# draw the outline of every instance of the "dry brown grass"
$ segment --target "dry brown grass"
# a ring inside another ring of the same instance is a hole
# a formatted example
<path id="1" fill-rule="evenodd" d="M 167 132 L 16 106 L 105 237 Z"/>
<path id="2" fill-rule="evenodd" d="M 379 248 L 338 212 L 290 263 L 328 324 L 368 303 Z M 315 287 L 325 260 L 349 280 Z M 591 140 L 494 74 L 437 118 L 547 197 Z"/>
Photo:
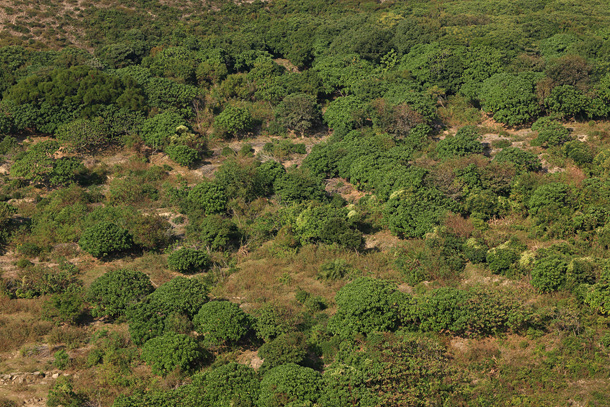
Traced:
<path id="1" fill-rule="evenodd" d="M 331 281 L 321 281 L 316 278 L 322 264 L 332 259 L 343 259 L 362 274 L 377 277 L 396 280 L 400 279 L 391 266 L 391 260 L 387 253 L 374 251 L 364 254 L 321 245 L 308 245 L 303 247 L 295 254 L 286 254 L 280 258 L 278 254 L 272 255 L 272 243 L 263 247 L 238 264 L 239 271 L 231 275 L 220 285 L 214 290 L 213 294 L 243 304 L 247 303 L 247 308 L 257 308 L 264 303 L 273 302 L 289 309 L 298 306 L 294 298 L 296 291 L 302 289 L 314 295 L 323 297 L 331 304 L 337 291 L 345 284 L 347 280 Z"/>
<path id="2" fill-rule="evenodd" d="M 37 318 L 27 317 L 18 317 L 12 316 L 10 317 L 0 317 L 0 352 L 14 351 L 20 348 L 25 344 L 38 342 L 47 334 L 52 330 L 53 326 L 52 322 L 41 321 Z"/>
<path id="3" fill-rule="evenodd" d="M 466 219 L 461 216 L 462 215 L 450 213 L 446 217 L 444 221 L 444 225 L 447 229 L 447 231 L 459 237 L 466 238 L 470 237 L 474 233 L 475 229 L 470 220 L 471 219 Z"/>
<path id="4" fill-rule="evenodd" d="M 8 315 L 22 313 L 27 313 L 38 316 L 40 314 L 43 300 L 41 298 L 35 299 L 11 299 L 8 297 L 0 294 L 0 315 Z"/>

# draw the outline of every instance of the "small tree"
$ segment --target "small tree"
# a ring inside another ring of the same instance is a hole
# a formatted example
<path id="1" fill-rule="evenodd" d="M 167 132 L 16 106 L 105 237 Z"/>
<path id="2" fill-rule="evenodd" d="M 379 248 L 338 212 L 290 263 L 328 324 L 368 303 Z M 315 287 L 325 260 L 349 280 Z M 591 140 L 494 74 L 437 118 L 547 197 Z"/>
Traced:
<path id="1" fill-rule="evenodd" d="M 240 309 L 239 305 L 226 301 L 213 301 L 203 305 L 193 320 L 197 332 L 203 334 L 207 344 L 219 346 L 228 343 L 234 343 L 238 341 L 248 333 L 252 324 L 251 318 Z"/>
<path id="2" fill-rule="evenodd" d="M 82 249 L 95 257 L 100 258 L 132 249 L 133 245 L 133 239 L 131 235 L 127 230 L 123 229 L 115 224 L 110 222 L 102 221 L 91 227 L 85 229 L 78 243 Z"/>
<path id="3" fill-rule="evenodd" d="M 153 287 L 148 276 L 140 271 L 125 269 L 121 269 L 108 272 L 94 281 L 89 288 L 87 298 L 92 307 L 91 312 L 93 316 L 107 316 L 115 318 L 125 314 L 128 307 L 142 301 L 148 295 L 154 291 Z"/>
<path id="4" fill-rule="evenodd" d="M 200 158 L 200 152 L 186 145 L 180 144 L 172 144 L 166 148 L 165 151 L 172 160 L 178 164 L 186 167 L 190 167 L 194 165 Z"/>
<path id="5" fill-rule="evenodd" d="M 191 373 L 195 370 L 205 357 L 205 353 L 200 347 L 194 339 L 186 335 L 171 333 L 164 334 L 166 335 L 151 339 L 144 344 L 142 351 L 142 358 L 147 364 L 151 365 L 153 373 L 164 376 L 176 370 L 177 369 L 185 373 Z"/>
<path id="6" fill-rule="evenodd" d="M 201 271 L 207 271 L 211 264 L 209 256 L 206 251 L 186 248 L 182 248 L 171 253 L 168 259 L 168 265 L 171 270 L 183 273 L 195 273 Z"/>
<path id="7" fill-rule="evenodd" d="M 230 219 L 226 219 L 218 215 L 212 215 L 204 218 L 200 227 L 201 231 L 199 237 L 203 244 L 209 246 L 210 249 L 217 250 L 228 249 L 234 247 L 239 247 L 241 234 L 235 223 Z"/>
<path id="8" fill-rule="evenodd" d="M 299 93 L 290 95 L 284 98 L 278 107 L 275 114 L 277 119 L 281 125 L 298 133 L 303 136 L 317 126 L 321 121 L 321 114 L 320 109 L 314 97 L 306 94 Z"/>

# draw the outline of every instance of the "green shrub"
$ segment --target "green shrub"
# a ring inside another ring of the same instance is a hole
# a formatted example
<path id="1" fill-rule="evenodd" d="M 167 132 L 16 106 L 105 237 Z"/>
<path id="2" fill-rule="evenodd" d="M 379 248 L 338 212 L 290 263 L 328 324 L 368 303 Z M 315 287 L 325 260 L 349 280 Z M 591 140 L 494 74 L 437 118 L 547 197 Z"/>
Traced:
<path id="1" fill-rule="evenodd" d="M 575 289 L 582 284 L 591 284 L 595 283 L 596 277 L 596 270 L 598 266 L 593 259 L 587 258 L 573 258 L 568 265 L 566 275 L 566 286 L 571 289 Z"/>
<path id="2" fill-rule="evenodd" d="M 369 376 L 366 371 L 363 371 L 343 363 L 335 363 L 325 369 L 323 376 L 323 391 L 318 404 L 328 407 L 342 407 L 350 405 L 356 405 L 362 407 L 373 407 L 381 405 L 381 401 L 367 385 L 368 384 Z"/>
<path id="3" fill-rule="evenodd" d="M 491 271 L 497 274 L 505 274 L 509 271 L 511 267 L 519 258 L 519 254 L 512 249 L 507 247 L 498 247 L 487 251 L 486 260 L 488 266 Z"/>
<path id="4" fill-rule="evenodd" d="M 475 264 L 482 263 L 486 261 L 486 256 L 489 249 L 485 244 L 480 242 L 473 238 L 470 238 L 464 243 L 462 249 L 465 257 L 471 262 Z"/>
<path id="5" fill-rule="evenodd" d="M 114 254 L 127 251 L 133 248 L 133 239 L 130 233 L 126 230 L 121 228 L 115 224 L 110 222 L 101 222 L 84 230 L 80 239 L 79 244 L 82 249 L 97 258 L 102 258 Z"/>
<path id="6" fill-rule="evenodd" d="M 189 273 L 194 273 L 208 270 L 211 264 L 209 256 L 206 251 L 186 248 L 182 248 L 173 252 L 172 252 L 168 258 L 168 266 L 171 270 L 186 274 Z"/>
<path id="7" fill-rule="evenodd" d="M 214 127 L 224 134 L 231 136 L 241 135 L 243 133 L 252 129 L 254 125 L 254 121 L 248 109 L 234 106 L 227 106 L 214 120 Z"/>
<path id="8" fill-rule="evenodd" d="M 320 266 L 317 276 L 318 279 L 325 280 L 338 280 L 355 271 L 356 270 L 343 259 L 336 259 L 331 261 L 324 263 Z"/>
<path id="9" fill-rule="evenodd" d="M 323 184 L 321 179 L 313 176 L 307 172 L 299 169 L 289 171 L 276 179 L 274 183 L 274 188 L 276 193 L 280 198 L 283 203 L 299 202 L 313 200 L 324 201 L 326 195 Z"/>
<path id="10" fill-rule="evenodd" d="M 286 310 L 274 304 L 267 304 L 258 311 L 254 326 L 258 337 L 262 338 L 264 341 L 268 342 L 277 337 L 290 331 L 291 327 L 289 320 L 290 318 Z"/>
<path id="11" fill-rule="evenodd" d="M 529 213 L 534 216 L 542 217 L 544 219 L 552 219 L 556 218 L 556 215 L 562 213 L 570 206 L 569 197 L 570 189 L 568 185 L 558 182 L 554 182 L 542 185 L 533 192 L 528 203 L 529 209 Z"/>
<path id="12" fill-rule="evenodd" d="M 141 128 L 142 138 L 147 145 L 156 149 L 163 149 L 169 145 L 171 137 L 175 134 L 178 127 L 186 124 L 184 119 L 179 114 L 171 112 L 163 112 L 145 120 Z"/>
<path id="13" fill-rule="evenodd" d="M 68 377 L 60 376 L 55 382 L 53 386 L 49 391 L 47 399 L 47 407 L 79 407 L 88 402 L 85 396 L 74 391 L 72 383 Z"/>
<path id="14" fill-rule="evenodd" d="M 261 384 L 261 391 L 258 403 L 259 407 L 270 407 L 294 405 L 308 405 L 304 403 L 315 403 L 321 395 L 322 387 L 322 381 L 320 375 L 312 369 L 296 365 L 291 363 L 276 367 L 267 372 L 263 377 Z"/>
<path id="15" fill-rule="evenodd" d="M 533 140 L 531 144 L 537 146 L 558 146 L 562 145 L 570 140 L 569 130 L 556 121 L 546 120 L 547 118 L 537 120 L 532 126 L 532 129 L 539 132 L 537 138 Z"/>
<path id="16" fill-rule="evenodd" d="M 398 292 L 392 283 L 367 277 L 357 279 L 341 288 L 335 297 L 335 301 L 338 307 L 336 314 L 330 319 L 328 327 L 330 331 L 343 337 L 349 337 L 357 333 L 368 334 L 374 332 L 391 331 L 398 327 L 399 319 L 398 304 L 409 301 L 409 296 Z"/>
<path id="17" fill-rule="evenodd" d="M 95 119 L 78 119 L 63 125 L 59 126 L 56 132 L 56 137 L 59 142 L 68 147 L 68 151 L 94 153 L 104 148 L 110 141 L 108 130 L 100 117 Z"/>
<path id="18" fill-rule="evenodd" d="M 218 250 L 229 249 L 235 247 L 239 247 L 241 235 L 239 230 L 233 221 L 217 215 L 213 215 L 204 218 L 199 226 L 200 230 L 199 238 L 203 244 L 207 246 L 212 250 Z"/>
<path id="19" fill-rule="evenodd" d="M 521 303 L 505 292 L 501 292 L 478 288 L 473 288 L 466 290 L 449 287 L 442 287 L 431 291 L 422 296 L 416 298 L 417 302 L 402 309 L 404 324 L 413 323 L 419 324 L 420 331 L 447 332 L 458 335 L 473 336 L 488 335 L 513 329 L 522 329 L 529 317 L 528 311 L 524 309 Z"/>
<path id="20" fill-rule="evenodd" d="M 188 202 L 195 208 L 203 210 L 207 214 L 212 214 L 221 213 L 226 211 L 227 199 L 224 187 L 217 183 L 208 181 L 205 181 L 198 184 L 191 189 L 188 194 Z"/>
<path id="21" fill-rule="evenodd" d="M 602 272 L 600 280 L 595 284 L 591 286 L 584 286 L 587 288 L 584 301 L 587 304 L 597 312 L 603 315 L 607 315 L 610 314 L 610 269 L 606 266 Z"/>
<path id="22" fill-rule="evenodd" d="M 58 325 L 63 323 L 74 324 L 77 322 L 82 315 L 85 308 L 83 297 L 82 288 L 76 285 L 71 285 L 65 292 L 54 294 L 42 304 L 42 318 L 46 320 L 53 321 Z"/>
<path id="23" fill-rule="evenodd" d="M 592 151 L 590 147 L 587 143 L 576 140 L 565 142 L 562 148 L 562 152 L 564 156 L 569 158 L 573 160 L 577 165 L 582 166 L 593 162 L 594 156 Z"/>
<path id="24" fill-rule="evenodd" d="M 203 305 L 193 320 L 194 325 L 197 332 L 204 335 L 204 341 L 208 344 L 218 346 L 225 344 L 236 343 L 248 333 L 251 328 L 252 322 L 250 317 L 240 309 L 239 305 L 228 301 L 213 301 Z"/>
<path id="25" fill-rule="evenodd" d="M 497 73 L 483 82 L 479 96 L 483 110 L 493 114 L 494 120 L 513 126 L 530 121 L 538 116 L 541 110 L 535 92 L 535 83 L 544 75 L 537 73 L 525 72 L 517 75 L 512 75 L 508 73 Z"/>
<path id="26" fill-rule="evenodd" d="M 330 103 L 324 114 L 324 120 L 331 129 L 340 130 L 338 129 L 350 130 L 360 126 L 364 121 L 367 115 L 366 110 L 368 108 L 368 104 L 357 97 L 349 95 L 351 96 L 339 97 Z"/>
<path id="27" fill-rule="evenodd" d="M 201 159 L 200 154 L 197 150 L 190 147 L 186 145 L 180 144 L 171 144 L 164 150 L 171 159 L 178 164 L 187 167 L 191 167 Z"/>
<path id="28" fill-rule="evenodd" d="M 108 272 L 96 279 L 91 285 L 87 294 L 87 298 L 91 306 L 91 312 L 94 317 L 107 316 L 115 318 L 125 315 L 126 310 L 131 306 L 139 302 L 143 301 L 145 297 L 154 291 L 153 287 L 148 276 L 142 272 L 128 269 L 120 269 Z"/>
<path id="29" fill-rule="evenodd" d="M 129 332 L 135 344 L 142 344 L 151 338 L 161 335 L 165 332 L 178 331 L 182 333 L 190 333 L 193 329 L 191 322 L 193 317 L 208 300 L 208 286 L 196 278 L 177 277 L 159 287 L 146 298 L 144 302 L 131 306 L 127 311 L 127 317 L 129 321 Z"/>
<path id="30" fill-rule="evenodd" d="M 532 277 L 531 284 L 541 292 L 546 292 L 557 291 L 565 285 L 566 278 L 566 274 L 568 266 L 567 262 L 563 258 L 556 256 L 552 256 L 544 258 L 535 261 L 531 274 Z"/>
<path id="31" fill-rule="evenodd" d="M 54 353 L 54 366 L 58 369 L 63 370 L 67 368 L 70 362 L 70 358 L 68 354 L 65 350 L 61 350 Z"/>
<path id="32" fill-rule="evenodd" d="M 186 335 L 171 333 L 167 333 L 162 336 L 151 339 L 145 343 L 142 349 L 142 359 L 152 367 L 153 373 L 164 376 L 176 370 L 186 373 L 191 373 L 196 370 L 205 357 L 205 353 L 200 347 L 194 339 Z"/>
<path id="33" fill-rule="evenodd" d="M 414 192 L 405 190 L 401 190 L 394 192 L 386 203 L 384 210 L 384 217 L 388 223 L 390 231 L 399 236 L 407 238 L 421 237 L 426 233 L 431 232 L 434 227 L 438 225 L 447 211 L 453 208 L 455 209 L 455 205 L 438 190 L 431 188 L 421 188 Z"/>
<path id="34" fill-rule="evenodd" d="M 238 153 L 238 155 L 239 155 L 243 157 L 253 157 L 255 151 L 251 144 L 247 143 L 246 143 L 242 145 L 241 146 Z"/>
<path id="35" fill-rule="evenodd" d="M 525 151 L 517 147 L 508 147 L 503 149 L 494 157 L 494 161 L 499 163 L 506 162 L 512 163 L 518 171 L 540 171 L 542 168 L 542 164 L 536 155 L 527 151 Z"/>
<path id="36" fill-rule="evenodd" d="M 212 407 L 231 406 L 255 406 L 258 399 L 260 391 L 260 384 L 257 372 L 253 369 L 242 364 L 236 363 L 228 363 L 203 374 L 194 376 L 192 384 L 185 401 L 190 406 L 208 406 Z"/>
<path id="37" fill-rule="evenodd" d="M 0 142 L 0 155 L 4 155 L 10 153 L 11 151 L 15 151 L 19 148 L 19 144 L 16 138 L 15 138 L 11 136 L 4 136 Z"/>
<path id="38" fill-rule="evenodd" d="M 261 368 L 265 371 L 284 364 L 292 363 L 302 365 L 307 356 L 307 343 L 304 334 L 300 332 L 294 332 L 281 335 L 269 342 L 264 344 L 258 351 L 258 356 L 265 360 Z"/>
<path id="39" fill-rule="evenodd" d="M 483 144 L 479 141 L 480 133 L 476 126 L 467 126 L 459 129 L 453 137 L 448 136 L 444 139 L 438 142 L 436 149 L 438 158 L 443 159 L 454 157 L 460 157 L 472 154 L 483 153 Z"/>
<path id="40" fill-rule="evenodd" d="M 293 130 L 303 136 L 305 134 L 310 131 L 321 122 L 321 112 L 315 98 L 309 95 L 300 93 L 290 95 L 284 98 L 277 108 L 275 114 L 277 119 L 280 124 L 288 129 Z"/>

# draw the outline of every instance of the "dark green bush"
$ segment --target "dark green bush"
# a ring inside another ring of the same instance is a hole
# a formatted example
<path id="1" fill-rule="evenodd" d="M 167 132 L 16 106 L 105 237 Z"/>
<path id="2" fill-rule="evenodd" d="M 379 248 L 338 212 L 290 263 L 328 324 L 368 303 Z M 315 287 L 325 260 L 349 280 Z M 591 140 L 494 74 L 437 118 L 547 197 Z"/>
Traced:
<path id="1" fill-rule="evenodd" d="M 142 344 L 151 338 L 161 335 L 166 332 L 190 333 L 193 329 L 191 320 L 208 300 L 208 286 L 196 278 L 177 277 L 159 287 L 146 298 L 144 302 L 131 306 L 127 311 L 127 317 L 129 321 L 129 332 L 135 344 Z"/>
<path id="2" fill-rule="evenodd" d="M 300 202 L 312 200 L 324 201 L 326 195 L 323 184 L 321 179 L 313 176 L 309 173 L 300 169 L 289 171 L 276 179 L 274 183 L 274 188 L 276 193 L 280 198 L 283 203 Z"/>
<path id="3" fill-rule="evenodd" d="M 204 335 L 204 341 L 208 344 L 217 346 L 236 343 L 248 333 L 252 325 L 252 321 L 250 317 L 240 309 L 239 305 L 228 301 L 212 301 L 203 305 L 193 320 L 194 325 L 197 332 Z"/>
<path id="4" fill-rule="evenodd" d="M 319 401 L 321 405 L 329 407 L 341 407 L 350 405 L 356 405 L 362 407 L 374 407 L 380 405 L 380 400 L 371 389 L 367 385 L 369 377 L 366 371 L 363 371 L 343 363 L 335 363 L 325 369 L 323 376 L 323 391 Z"/>
<path id="5" fill-rule="evenodd" d="M 231 406 L 255 406 L 258 399 L 260 391 L 260 384 L 257 372 L 253 369 L 242 364 L 236 363 L 228 363 L 203 374 L 194 376 L 192 385 L 188 386 L 186 391 L 185 404 L 192 406 L 208 406 L 212 407 Z"/>
<path id="6" fill-rule="evenodd" d="M 68 354 L 65 350 L 62 349 L 62 350 L 55 352 L 53 356 L 54 356 L 54 365 L 57 369 L 64 370 L 67 368 L 70 362 L 70 358 Z"/>
<path id="7" fill-rule="evenodd" d="M 562 145 L 570 140 L 569 130 L 556 121 L 546 120 L 548 118 L 544 118 L 536 121 L 532 126 L 532 130 L 538 131 L 538 135 L 536 139 L 532 140 L 532 145 L 541 146 L 558 146 Z"/>
<path id="8" fill-rule="evenodd" d="M 265 371 L 284 364 L 292 363 L 302 365 L 307 356 L 308 347 L 304 334 L 300 332 L 294 332 L 281 335 L 269 342 L 264 344 L 258 351 L 258 356 L 265 360 L 261 368 Z"/>
<path id="9" fill-rule="evenodd" d="M 597 312 L 603 315 L 607 315 L 610 314 L 610 269 L 606 266 L 602 272 L 601 277 L 597 283 L 591 286 L 585 286 L 586 290 L 584 302 Z"/>
<path id="10" fill-rule="evenodd" d="M 54 294 L 42 304 L 42 318 L 54 322 L 58 325 L 63 323 L 74 324 L 80 319 L 85 309 L 85 305 L 83 297 L 83 291 L 81 287 L 76 285 L 70 285 L 66 291 Z"/>
<path id="11" fill-rule="evenodd" d="M 321 395 L 322 387 L 322 381 L 320 375 L 312 369 L 290 363 L 272 369 L 265 374 L 261 382 L 261 391 L 258 403 L 259 407 L 269 407 L 293 405 L 302 405 L 306 403 L 315 403 Z"/>
<path id="12" fill-rule="evenodd" d="M 566 274 L 568 266 L 567 262 L 562 257 L 556 256 L 550 256 L 535 261 L 531 274 L 532 278 L 531 282 L 533 286 L 542 292 L 546 292 L 557 291 L 565 285 L 566 278 Z"/>
<path id="13" fill-rule="evenodd" d="M 290 322 L 290 316 L 286 310 L 275 304 L 267 304 L 258 311 L 254 326 L 257 336 L 268 342 L 277 337 L 288 332 L 292 329 Z"/>
<path id="14" fill-rule="evenodd" d="M 205 357 L 205 353 L 200 347 L 194 339 L 186 335 L 171 333 L 167 333 L 162 336 L 151 339 L 145 343 L 142 349 L 142 359 L 152 367 L 153 373 L 164 376 L 176 370 L 186 373 L 191 373 L 196 370 Z"/>
<path id="15" fill-rule="evenodd" d="M 510 269 L 513 264 L 519 259 L 519 255 L 514 249 L 507 247 L 498 247 L 487 251 L 486 260 L 488 266 L 491 271 L 497 274 L 506 274 Z"/>
<path id="16" fill-rule="evenodd" d="M 202 271 L 207 271 L 211 265 L 211 261 L 206 251 L 186 248 L 181 248 L 171 253 L 168 259 L 168 266 L 171 270 L 186 274 L 190 273 L 194 273 Z"/>
<path id="17" fill-rule="evenodd" d="M 171 144 L 164 150 L 171 159 L 178 164 L 187 167 L 191 167 L 200 160 L 200 152 L 186 145 L 180 144 Z"/>
<path id="18" fill-rule="evenodd" d="M 142 137 L 145 143 L 149 146 L 158 149 L 163 149 L 170 144 L 170 138 L 175 134 L 178 127 L 185 125 L 185 120 L 179 114 L 171 112 L 163 112 L 145 120 L 141 128 Z"/>
<path id="19" fill-rule="evenodd" d="M 592 151 L 590 147 L 587 143 L 576 140 L 565 142 L 562 148 L 562 151 L 565 156 L 573 160 L 577 165 L 582 166 L 593 162 L 594 156 Z"/>
<path id="20" fill-rule="evenodd" d="M 398 308 L 400 303 L 409 302 L 409 296 L 397 291 L 394 285 L 385 281 L 366 277 L 361 277 L 344 286 L 337 294 L 335 298 L 338 308 L 337 313 L 329 320 L 328 329 L 332 332 L 346 338 L 358 333 L 367 334 L 374 332 L 390 331 L 396 329 L 399 323 L 399 313 Z"/>
<path id="21" fill-rule="evenodd" d="M 504 162 L 512 163 L 518 171 L 540 171 L 542 168 L 542 164 L 536 155 L 527 151 L 525 151 L 517 147 L 508 147 L 503 149 L 494 157 L 494 161 L 499 163 Z"/>
<path id="22" fill-rule="evenodd" d="M 121 228 L 115 224 L 110 222 L 101 222 L 84 230 L 79 242 L 80 247 L 85 251 L 95 257 L 101 258 L 129 250 L 133 248 L 133 238 L 127 230 Z"/>
<path id="23" fill-rule="evenodd" d="M 191 189 L 188 194 L 188 202 L 195 208 L 202 210 L 207 214 L 212 214 L 221 213 L 226 211 L 227 199 L 224 187 L 217 183 L 208 181 L 205 181 L 198 184 Z"/>
<path id="24" fill-rule="evenodd" d="M 277 119 L 280 124 L 288 129 L 293 130 L 302 136 L 317 126 L 321 121 L 321 112 L 315 98 L 309 95 L 301 94 L 292 94 L 284 98 L 277 108 L 275 114 Z"/>
<path id="25" fill-rule="evenodd" d="M 430 188 L 421 188 L 414 192 L 402 190 L 393 193 L 385 205 L 384 216 L 388 223 L 390 231 L 397 235 L 407 238 L 421 237 L 426 233 L 430 232 L 435 226 L 439 224 L 445 213 L 455 207 L 455 204 L 446 198 L 440 191 Z"/>
<path id="26" fill-rule="evenodd" d="M 238 136 L 252 129 L 254 125 L 254 121 L 248 109 L 234 106 L 227 106 L 214 120 L 214 127 L 220 131 L 222 135 L 233 136 Z"/>
<path id="27" fill-rule="evenodd" d="M 482 263 L 486 261 L 486 256 L 489 249 L 485 244 L 473 238 L 466 240 L 462 248 L 465 257 L 470 261 L 475 264 Z"/>
<path id="28" fill-rule="evenodd" d="M 456 136 L 448 136 L 437 144 L 436 150 L 438 158 L 443 159 L 454 157 L 460 157 L 472 154 L 483 153 L 483 144 L 479 141 L 480 131 L 474 126 L 467 126 L 459 129 L 455 135 Z"/>
<path id="29" fill-rule="evenodd" d="M 214 215 L 203 218 L 199 227 L 200 231 L 199 237 L 202 243 L 213 250 L 221 250 L 239 247 L 241 235 L 239 230 L 233 221 L 217 215 Z"/>
<path id="30" fill-rule="evenodd" d="M 148 276 L 140 271 L 125 269 L 120 269 L 108 272 L 96 279 L 91 285 L 87 294 L 87 299 L 92 307 L 91 312 L 93 316 L 107 316 L 115 318 L 124 315 L 127 309 L 131 306 L 143 300 L 148 295 L 154 291 L 153 287 Z"/>

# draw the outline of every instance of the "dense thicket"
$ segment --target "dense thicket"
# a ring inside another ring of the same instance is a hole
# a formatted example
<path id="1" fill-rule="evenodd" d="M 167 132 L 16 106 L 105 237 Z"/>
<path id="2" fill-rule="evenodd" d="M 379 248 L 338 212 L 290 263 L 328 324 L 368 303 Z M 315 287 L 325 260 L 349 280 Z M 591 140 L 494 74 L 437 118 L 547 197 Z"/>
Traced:
<path id="1" fill-rule="evenodd" d="M 49 390 L 48 405 L 193 406 L 564 405 L 602 405 L 608 400 L 610 285 L 610 143 L 610 12 L 605 2 L 523 1 L 371 1 L 275 0 L 266 2 L 129 0 L 95 5 L 87 3 L 1 6 L 0 68 L 0 352 L 40 360 L 43 340 L 56 350 L 54 366 L 71 372 Z M 8 372 L 18 361 L 11 356 L 1 367 Z"/>

